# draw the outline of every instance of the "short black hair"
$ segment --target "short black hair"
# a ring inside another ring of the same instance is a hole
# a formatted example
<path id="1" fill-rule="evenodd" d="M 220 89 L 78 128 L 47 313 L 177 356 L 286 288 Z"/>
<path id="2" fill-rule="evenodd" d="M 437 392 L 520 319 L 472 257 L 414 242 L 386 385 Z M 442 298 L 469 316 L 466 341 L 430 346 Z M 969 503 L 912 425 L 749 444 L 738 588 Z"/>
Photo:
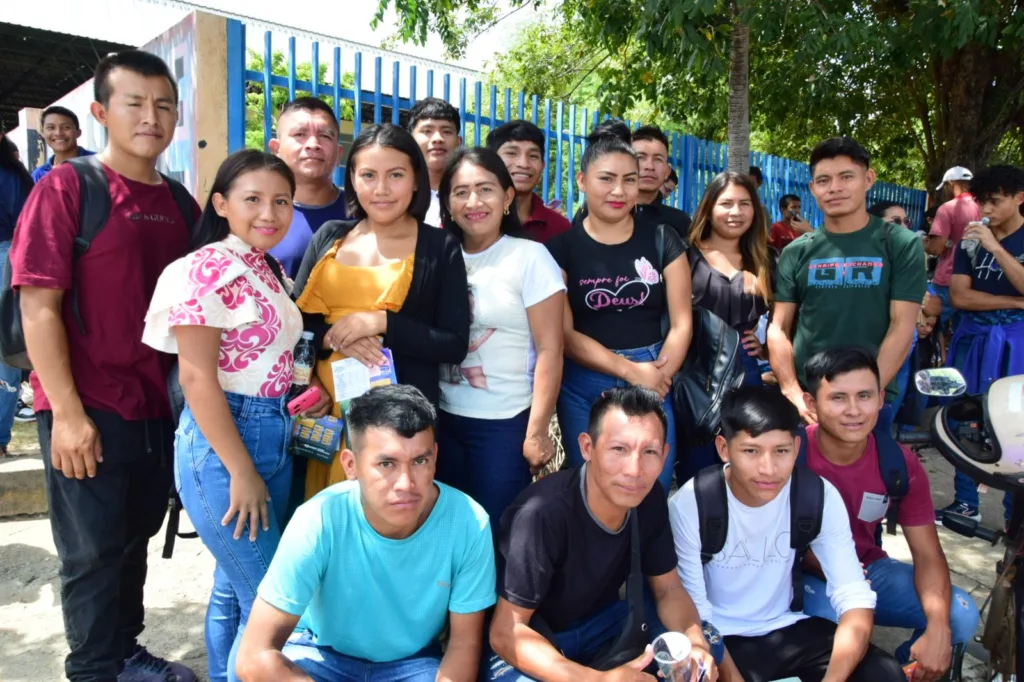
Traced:
<path id="1" fill-rule="evenodd" d="M 496 177 L 502 190 L 506 192 L 514 187 L 513 180 L 504 162 L 493 149 L 483 147 L 469 148 L 463 147 L 453 153 L 449 158 L 438 187 L 442 227 L 448 231 L 462 244 L 466 238 L 464 232 L 452 216 L 450 208 L 450 195 L 453 177 L 460 167 L 465 163 L 477 166 L 489 172 Z M 499 234 L 525 238 L 525 234 L 521 226 L 517 211 L 514 206 L 503 215 L 499 228 Z"/>
<path id="2" fill-rule="evenodd" d="M 444 99 L 429 97 L 418 101 L 409 112 L 408 131 L 413 132 L 420 121 L 427 120 L 441 120 L 453 123 L 457 133 L 461 135 L 461 117 L 458 109 Z"/>
<path id="3" fill-rule="evenodd" d="M 588 145 L 592 144 L 603 138 L 611 137 L 617 138 L 626 144 L 631 144 L 632 140 L 632 132 L 626 123 L 620 119 L 608 119 L 597 124 L 592 130 L 587 138 Z"/>
<path id="4" fill-rule="evenodd" d="M 409 131 L 389 123 L 366 127 L 354 140 L 347 157 L 344 187 L 347 214 L 351 219 L 360 220 L 366 218 L 367 214 L 359 202 L 353 181 L 355 169 L 353 165 L 357 155 L 365 149 L 374 146 L 392 148 L 406 155 L 410 160 L 410 165 L 416 177 L 416 190 L 406 212 L 420 222 L 424 220 L 431 201 L 431 195 L 428 171 L 422 151 Z"/>
<path id="5" fill-rule="evenodd" d="M 515 141 L 520 142 L 531 142 L 535 144 L 542 150 L 544 149 L 545 137 L 540 128 L 531 122 L 524 120 L 513 120 L 489 131 L 486 140 L 486 147 L 496 152 L 506 143 Z"/>
<path id="6" fill-rule="evenodd" d="M 873 203 L 868 209 L 869 214 L 876 217 L 883 218 L 886 211 L 894 207 L 903 207 L 900 203 L 893 201 L 884 200 Z"/>
<path id="7" fill-rule="evenodd" d="M 280 121 L 285 115 L 294 111 L 320 112 L 328 115 L 334 123 L 336 129 L 340 131 L 339 123 L 333 109 L 330 104 L 316 97 L 308 96 L 296 98 L 285 103 L 280 112 L 277 120 Z"/>
<path id="8" fill-rule="evenodd" d="M 675 169 L 670 167 L 670 172 L 666 180 L 667 181 L 674 182 L 678 185 L 679 180 L 678 175 Z"/>
<path id="9" fill-rule="evenodd" d="M 346 425 L 350 438 L 350 447 L 357 452 L 363 434 L 372 427 L 392 431 L 404 438 L 412 438 L 422 432 L 429 430 L 433 432 L 437 416 L 435 408 L 419 389 L 410 385 L 397 384 L 371 388 L 368 392 L 352 400 L 346 415 Z"/>
<path id="10" fill-rule="evenodd" d="M 802 199 L 798 195 L 792 194 L 786 194 L 779 198 L 779 205 L 780 211 L 784 212 L 788 210 L 790 202 L 794 201 L 798 201 L 802 203 Z"/>
<path id="11" fill-rule="evenodd" d="M 809 163 L 812 176 L 818 162 L 843 156 L 849 157 L 857 164 L 862 166 L 866 169 L 870 169 L 870 156 L 863 146 L 851 137 L 843 136 L 826 139 L 816 145 L 811 154 Z"/>
<path id="12" fill-rule="evenodd" d="M 167 79 L 172 88 L 174 101 L 178 101 L 179 93 L 177 84 L 168 66 L 160 57 L 148 52 L 133 49 L 111 54 L 101 60 L 95 69 L 94 78 L 94 100 L 107 107 L 113 90 L 108 77 L 114 69 L 122 68 L 148 78 L 162 77 Z"/>
<path id="13" fill-rule="evenodd" d="M 68 118 L 73 122 L 76 129 L 80 129 L 80 122 L 78 117 L 74 112 L 67 108 L 59 105 L 55 105 L 46 108 L 43 112 L 40 118 L 40 125 L 45 127 L 46 118 L 51 115 L 58 115 Z"/>
<path id="14" fill-rule="evenodd" d="M 998 165 L 985 168 L 973 177 L 971 181 L 971 192 L 979 203 L 996 195 L 1007 195 L 1012 196 L 1024 191 L 1024 169 L 1009 165 Z"/>
<path id="15" fill-rule="evenodd" d="M 765 433 L 773 431 L 786 431 L 795 436 L 800 434 L 802 423 L 799 411 L 775 386 L 745 385 L 728 391 L 723 398 L 721 412 L 721 425 L 722 435 L 728 440 L 732 440 L 739 432 L 744 432 L 755 438 Z"/>
<path id="16" fill-rule="evenodd" d="M 656 415 L 663 427 L 663 437 L 667 437 L 668 423 L 667 416 L 661 400 L 654 391 L 640 386 L 616 387 L 603 392 L 593 404 L 590 411 L 587 431 L 593 441 L 597 441 L 600 435 L 603 420 L 606 414 L 613 409 L 619 409 L 628 417 L 642 417 L 652 414 Z"/>
<path id="17" fill-rule="evenodd" d="M 748 171 L 748 175 L 756 180 L 759 184 L 763 184 L 763 174 L 760 168 L 756 166 L 750 166 Z"/>
<path id="18" fill-rule="evenodd" d="M 870 370 L 880 385 L 880 375 L 875 352 L 863 346 L 847 345 L 828 349 L 818 352 L 809 359 L 805 366 L 805 378 L 808 390 L 811 395 L 816 397 L 823 381 L 832 381 L 838 376 L 860 370 Z"/>
<path id="19" fill-rule="evenodd" d="M 631 138 L 632 142 L 648 140 L 661 142 L 664 146 L 667 153 L 669 149 L 669 142 L 668 138 L 661 128 L 651 125 L 645 125 L 632 132 Z"/>

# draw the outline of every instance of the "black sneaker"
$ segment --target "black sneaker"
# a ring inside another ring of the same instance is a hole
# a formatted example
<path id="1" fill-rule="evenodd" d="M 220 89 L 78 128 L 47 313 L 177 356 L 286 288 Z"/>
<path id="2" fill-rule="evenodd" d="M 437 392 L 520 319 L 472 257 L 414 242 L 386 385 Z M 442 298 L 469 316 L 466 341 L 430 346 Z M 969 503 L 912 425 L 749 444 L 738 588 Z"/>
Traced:
<path id="1" fill-rule="evenodd" d="M 23 402 L 20 399 L 17 404 L 14 420 L 20 423 L 30 423 L 36 421 L 36 416 L 33 408 L 27 405 Z"/>
<path id="2" fill-rule="evenodd" d="M 941 526 L 944 517 L 948 513 L 954 513 L 963 516 L 980 523 L 982 516 L 978 508 L 962 503 L 955 502 L 942 509 L 936 510 L 936 524 Z"/>
<path id="3" fill-rule="evenodd" d="M 137 646 L 134 654 L 125 661 L 125 667 L 123 671 L 118 677 L 118 682 L 197 682 L 197 678 L 193 671 L 178 662 L 170 662 L 153 655 L 143 646 Z"/>

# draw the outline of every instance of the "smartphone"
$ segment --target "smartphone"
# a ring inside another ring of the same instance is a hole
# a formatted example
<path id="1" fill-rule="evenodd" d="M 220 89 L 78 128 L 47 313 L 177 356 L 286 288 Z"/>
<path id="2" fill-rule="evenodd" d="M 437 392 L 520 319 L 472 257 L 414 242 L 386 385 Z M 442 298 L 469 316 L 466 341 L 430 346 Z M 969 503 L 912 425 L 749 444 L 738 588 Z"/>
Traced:
<path id="1" fill-rule="evenodd" d="M 287 404 L 287 409 L 290 416 L 295 416 L 310 408 L 320 400 L 320 392 L 319 387 L 313 386 L 295 398 Z"/>

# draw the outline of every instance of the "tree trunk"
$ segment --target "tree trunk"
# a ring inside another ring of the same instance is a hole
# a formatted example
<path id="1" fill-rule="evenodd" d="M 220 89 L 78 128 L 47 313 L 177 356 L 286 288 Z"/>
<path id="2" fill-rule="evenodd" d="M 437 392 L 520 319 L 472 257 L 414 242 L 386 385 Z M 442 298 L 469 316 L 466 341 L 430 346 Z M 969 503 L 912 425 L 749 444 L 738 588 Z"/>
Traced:
<path id="1" fill-rule="evenodd" d="M 749 150 L 750 141 L 749 86 L 750 31 L 748 26 L 741 21 L 738 2 L 734 2 L 730 62 L 730 86 L 728 136 L 728 170 L 745 173 L 749 170 L 750 161 Z"/>

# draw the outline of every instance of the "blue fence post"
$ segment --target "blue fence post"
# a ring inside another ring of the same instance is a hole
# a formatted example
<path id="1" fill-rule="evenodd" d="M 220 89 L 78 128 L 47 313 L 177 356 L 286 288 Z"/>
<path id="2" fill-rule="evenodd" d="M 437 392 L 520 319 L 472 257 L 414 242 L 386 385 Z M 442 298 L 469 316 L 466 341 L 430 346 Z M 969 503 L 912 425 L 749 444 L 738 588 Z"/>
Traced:
<path id="1" fill-rule="evenodd" d="M 341 100 L 342 80 L 343 74 L 341 68 L 341 48 L 336 46 L 333 50 L 333 81 L 332 92 L 333 108 L 336 120 L 341 121 Z"/>
<path id="2" fill-rule="evenodd" d="M 489 125 L 488 132 L 498 125 L 499 119 L 497 113 L 497 86 L 492 85 L 490 91 L 489 104 L 490 108 L 489 117 Z"/>
<path id="3" fill-rule="evenodd" d="M 228 152 L 232 153 L 245 147 L 246 112 L 246 59 L 245 24 L 235 19 L 226 19 L 227 76 Z"/>
<path id="4" fill-rule="evenodd" d="M 374 124 L 379 125 L 382 121 L 382 57 L 376 56 L 374 64 L 374 83 L 373 106 L 374 107 L 373 118 Z"/>
<path id="5" fill-rule="evenodd" d="M 391 123 L 396 126 L 399 125 L 400 119 L 400 64 L 396 60 L 393 64 L 393 81 L 392 86 L 393 90 L 392 99 L 392 110 Z"/>
<path id="6" fill-rule="evenodd" d="M 467 82 L 465 78 L 461 78 L 459 82 L 459 100 L 460 116 L 462 128 L 460 134 L 465 138 L 465 134 L 469 112 L 467 104 Z M 445 90 L 449 90 L 447 80 Z"/>
<path id="7" fill-rule="evenodd" d="M 520 91 L 518 97 L 518 114 L 517 118 L 520 120 L 525 120 L 525 93 L 522 91 Z"/>
<path id="8" fill-rule="evenodd" d="M 263 127 L 264 137 L 264 149 L 269 151 L 269 142 L 272 136 L 273 108 L 272 75 L 272 63 L 273 59 L 272 46 L 272 35 L 270 31 L 266 31 L 264 37 L 264 72 L 263 76 L 264 94 L 264 123 Z"/>
<path id="9" fill-rule="evenodd" d="M 571 104 L 569 112 L 569 138 L 567 178 L 567 201 L 566 206 L 568 215 L 572 216 L 574 212 L 574 206 L 575 184 L 573 181 L 573 176 L 576 166 L 576 158 L 575 149 L 576 145 L 577 119 L 576 115 L 577 111 L 576 104 Z"/>
<path id="10" fill-rule="evenodd" d="M 294 36 L 288 38 L 288 97 L 289 101 L 294 100 L 296 96 L 296 82 L 297 78 L 296 67 L 296 40 Z"/>
<path id="11" fill-rule="evenodd" d="M 443 100 L 451 102 L 451 95 L 450 91 L 451 87 L 451 78 L 450 74 L 445 73 L 443 79 Z M 462 79 L 463 81 L 466 79 Z"/>
<path id="12" fill-rule="evenodd" d="M 556 106 L 557 115 L 556 130 L 556 142 L 557 146 L 556 155 L 556 174 L 555 199 L 562 200 L 562 186 L 564 169 L 563 166 L 563 150 L 564 130 L 563 126 L 564 108 L 564 103 L 559 101 Z"/>
<path id="13" fill-rule="evenodd" d="M 539 98 L 536 94 L 531 97 L 531 120 L 536 126 L 538 119 L 538 112 Z M 547 165 L 547 160 L 545 157 L 545 165 Z"/>
<path id="14" fill-rule="evenodd" d="M 549 201 L 550 195 L 550 177 L 552 170 L 550 160 L 551 122 L 551 103 L 550 99 L 545 99 L 545 119 L 544 132 L 545 136 L 544 153 L 545 167 L 543 181 L 543 197 L 545 202 Z"/>
<path id="15" fill-rule="evenodd" d="M 313 97 L 319 97 L 320 93 L 320 75 L 319 52 L 319 42 L 315 40 L 312 44 L 312 57 L 311 55 L 312 67 L 312 89 L 311 93 Z"/>
<path id="16" fill-rule="evenodd" d="M 417 99 L 416 95 L 417 91 L 417 69 L 416 65 L 411 65 L 409 71 L 410 76 L 409 95 L 409 102 L 410 110 L 416 103 Z"/>
<path id="17" fill-rule="evenodd" d="M 476 80 L 474 88 L 474 146 L 480 146 L 480 138 L 482 122 L 482 83 Z"/>
<path id="18" fill-rule="evenodd" d="M 434 73 L 432 69 L 428 69 L 427 74 L 426 97 L 431 99 L 434 95 Z"/>
<path id="19" fill-rule="evenodd" d="M 354 89 L 354 123 L 353 121 L 354 136 L 358 136 L 361 131 L 362 123 L 362 53 L 357 51 L 355 55 L 354 76 L 355 80 Z"/>

